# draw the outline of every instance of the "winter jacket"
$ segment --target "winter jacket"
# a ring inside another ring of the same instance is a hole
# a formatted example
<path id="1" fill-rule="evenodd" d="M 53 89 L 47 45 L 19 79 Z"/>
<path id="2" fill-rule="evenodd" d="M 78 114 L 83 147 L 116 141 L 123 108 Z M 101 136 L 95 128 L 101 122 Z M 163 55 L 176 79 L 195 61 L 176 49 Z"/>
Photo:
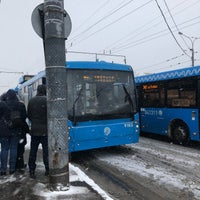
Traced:
<path id="1" fill-rule="evenodd" d="M 28 119 L 30 120 L 31 124 L 31 135 L 36 136 L 46 136 L 47 134 L 47 100 L 45 94 L 46 94 L 45 91 L 42 91 L 43 88 L 41 87 L 40 89 L 40 86 L 36 96 L 30 99 L 29 103 L 28 104 L 27 111 Z"/>
<path id="2" fill-rule="evenodd" d="M 10 111 L 5 102 L 1 101 L 0 102 L 0 137 L 5 136 L 10 136 L 11 132 L 10 134 L 9 124 L 8 126 L 9 122 L 9 119 Z"/>
<path id="3" fill-rule="evenodd" d="M 27 117 L 26 110 L 24 103 L 20 102 L 18 99 L 14 90 L 8 90 L 8 92 L 6 94 L 6 103 L 8 107 L 10 110 L 10 119 L 12 122 L 11 117 L 12 113 L 19 113 L 19 115 L 21 123 L 18 124 L 13 127 L 14 126 L 10 126 L 11 132 L 19 134 L 23 134 L 22 133 L 24 129 L 24 126 L 26 126 L 26 122 L 25 121 Z"/>

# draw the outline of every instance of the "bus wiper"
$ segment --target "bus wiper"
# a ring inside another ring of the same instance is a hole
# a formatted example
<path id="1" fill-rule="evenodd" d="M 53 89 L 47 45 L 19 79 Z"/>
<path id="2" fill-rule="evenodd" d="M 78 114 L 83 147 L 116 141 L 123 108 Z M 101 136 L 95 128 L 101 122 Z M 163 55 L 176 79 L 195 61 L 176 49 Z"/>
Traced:
<path id="1" fill-rule="evenodd" d="M 130 94 L 125 86 L 125 84 L 122 84 L 122 86 L 126 95 L 125 98 L 125 103 L 128 99 L 128 101 L 131 107 L 131 111 L 135 111 L 134 110 L 134 108 L 133 101 Z M 132 113 L 133 112 L 131 112 L 131 113 Z"/>
<path id="2" fill-rule="evenodd" d="M 76 126 L 76 112 L 75 114 L 76 109 L 75 108 L 76 104 L 78 101 L 80 97 L 83 90 L 83 86 L 82 86 L 78 93 L 78 94 L 73 104 L 72 111 L 73 109 L 73 125 Z"/>

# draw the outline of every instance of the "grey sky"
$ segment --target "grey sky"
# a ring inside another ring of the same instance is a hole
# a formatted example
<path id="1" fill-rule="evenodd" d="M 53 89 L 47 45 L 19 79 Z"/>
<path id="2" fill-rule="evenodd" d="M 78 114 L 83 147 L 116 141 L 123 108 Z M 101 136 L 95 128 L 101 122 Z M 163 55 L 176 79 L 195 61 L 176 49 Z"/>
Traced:
<path id="1" fill-rule="evenodd" d="M 178 33 L 178 30 L 189 36 L 200 37 L 200 0 L 157 0 L 162 11 L 171 30 L 167 27 L 166 23 L 156 3 L 156 0 L 72 0 L 65 0 L 65 9 L 71 17 L 72 23 L 72 31 L 66 43 L 66 48 L 70 51 L 102 52 L 125 55 L 127 59 L 127 63 L 133 66 L 137 76 L 146 73 L 152 73 L 191 66 L 191 51 L 188 49 L 191 48 L 191 41 L 185 37 L 182 38 Z M 33 10 L 36 6 L 45 1 L 33 0 L 20 0 L 16 1 L 10 0 L 2 0 L 0 6 L 0 67 L 0 85 L 0 94 L 10 88 L 15 87 L 21 74 L 19 73 L 3 73 L 6 72 L 22 72 L 26 74 L 35 74 L 44 69 L 44 56 L 42 39 L 37 36 L 32 27 L 31 22 L 31 15 Z M 66 60 L 94 60 L 94 56 L 81 56 L 77 54 L 67 54 Z M 195 65 L 200 65 L 200 39 L 195 41 L 194 46 L 195 52 Z M 122 59 L 117 58 L 113 61 L 122 62 Z M 100 57 L 100 60 L 111 60 L 104 57 Z M 183 53 L 186 49 L 186 55 Z"/>

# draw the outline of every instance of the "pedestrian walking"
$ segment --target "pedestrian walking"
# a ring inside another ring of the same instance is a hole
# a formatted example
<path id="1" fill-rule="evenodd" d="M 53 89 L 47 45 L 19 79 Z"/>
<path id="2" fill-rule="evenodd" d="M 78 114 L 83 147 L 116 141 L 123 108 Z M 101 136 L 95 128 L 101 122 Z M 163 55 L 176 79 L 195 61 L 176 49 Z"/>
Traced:
<path id="1" fill-rule="evenodd" d="M 0 105 L 0 134 L 1 152 L 1 176 L 6 175 L 7 167 L 8 153 L 9 147 L 8 143 L 8 139 L 11 134 L 10 135 L 9 122 L 10 111 L 5 102 L 4 99 L 3 95 L 1 96 Z"/>
<path id="2" fill-rule="evenodd" d="M 26 122 L 25 121 L 27 117 L 26 113 L 26 109 L 24 104 L 18 100 L 15 90 L 9 89 L 6 94 L 6 104 L 8 107 L 10 111 L 10 117 L 9 115 L 10 121 L 9 127 L 10 131 L 10 135 L 8 138 L 8 148 L 10 152 L 9 161 L 9 170 L 10 174 L 12 174 L 16 171 L 17 155 L 18 150 L 18 146 L 20 139 L 21 136 L 22 138 L 23 129 L 25 125 Z"/>
<path id="3" fill-rule="evenodd" d="M 31 138 L 31 144 L 29 157 L 29 161 L 28 161 L 30 176 L 31 178 L 35 178 L 35 174 L 36 164 L 37 155 L 38 147 L 41 142 L 42 146 L 43 156 L 43 160 L 45 167 L 45 175 L 49 175 L 49 169 L 48 150 L 48 146 L 47 125 L 47 104 L 46 93 L 46 89 L 45 85 L 38 85 L 37 89 L 37 93 L 35 97 L 31 98 L 28 104 L 27 111 L 29 121 L 30 119 L 31 125 L 31 132 L 30 130 Z"/>

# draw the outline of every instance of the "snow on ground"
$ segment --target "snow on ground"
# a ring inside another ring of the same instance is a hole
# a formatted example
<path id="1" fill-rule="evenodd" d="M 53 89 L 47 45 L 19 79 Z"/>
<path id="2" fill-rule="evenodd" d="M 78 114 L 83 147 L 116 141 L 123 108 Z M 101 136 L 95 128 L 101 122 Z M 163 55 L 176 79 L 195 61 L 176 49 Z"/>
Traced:
<path id="1" fill-rule="evenodd" d="M 167 188 L 174 187 L 178 188 L 181 190 L 187 190 L 192 192 L 197 199 L 200 199 L 200 181 L 196 182 L 189 178 L 184 174 L 177 173 L 173 168 L 160 165 L 156 163 L 149 161 L 149 162 L 142 159 L 136 154 L 144 153 L 154 155 L 154 159 L 160 158 L 168 162 L 174 163 L 178 166 L 185 166 L 189 169 L 200 168 L 200 162 L 198 162 L 200 156 L 197 151 L 193 150 L 189 151 L 185 151 L 185 149 L 180 149 L 183 147 L 173 148 L 169 148 L 168 143 L 167 145 L 163 144 L 156 143 L 156 148 L 153 147 L 154 143 L 152 144 L 145 143 L 145 139 L 140 141 L 140 143 L 132 145 L 127 145 L 128 147 L 133 149 L 136 153 L 132 155 L 124 156 L 116 154 L 109 153 L 96 155 L 99 159 L 104 161 L 122 170 L 126 170 L 135 173 L 139 174 L 141 176 L 146 177 L 156 182 L 161 185 L 165 185 Z M 62 195 L 85 194 L 89 193 L 88 188 L 84 187 L 76 186 L 71 186 L 65 191 L 49 191 L 45 185 L 41 183 L 39 183 L 35 186 L 34 191 L 36 194 L 46 198 L 47 200 L 51 200 L 56 199 L 57 196 Z M 85 182 L 89 185 L 101 196 L 106 200 L 112 200 L 112 198 L 108 196 L 106 192 L 102 190 L 99 186 L 82 171 L 77 167 L 69 163 L 70 177 L 70 182 L 79 181 Z M 8 182 L 12 182 L 17 180 L 14 176 L 9 176 L 5 179 L 1 180 L 0 185 Z M 26 149 L 30 149 L 30 137 L 28 134 Z M 37 168 L 44 168 L 42 161 L 41 163 L 37 163 Z"/>
<path id="2" fill-rule="evenodd" d="M 37 183 L 33 189 L 35 194 L 46 198 L 46 200 L 52 200 L 57 199 L 58 196 L 67 195 L 71 196 L 79 194 L 86 194 L 89 192 L 91 192 L 87 189 L 89 188 L 77 186 L 69 186 L 69 188 L 62 188 L 63 191 L 50 191 L 45 184 L 41 183 Z M 104 190 L 103 190 L 91 179 L 82 171 L 77 167 L 71 164 L 69 164 L 69 176 L 70 182 L 79 181 L 87 183 L 94 190 L 104 199 L 107 200 L 112 200 L 112 198 L 110 198 Z M 12 182 L 16 181 L 16 177 L 13 175 L 9 176 L 8 176 L 0 181 L 0 185 L 3 184 L 5 184 L 7 182 Z M 27 135 L 27 141 L 26 150 L 30 149 L 30 135 Z M 37 169 L 44 168 L 44 167 L 42 162 L 38 162 L 37 165 Z M 21 175 L 22 177 L 20 178 L 23 178 L 23 175 Z M 41 148 L 41 145 L 38 147 Z"/>
<path id="3" fill-rule="evenodd" d="M 70 186 L 70 187 L 63 190 L 63 188 L 59 191 L 51 191 L 48 189 L 47 189 L 46 185 L 42 183 L 38 183 L 34 188 L 34 193 L 38 195 L 46 198 L 46 200 L 53 200 L 57 198 L 59 196 L 65 195 L 69 196 L 79 194 L 86 194 L 89 192 L 88 188 L 84 187 L 76 186 Z M 112 198 L 108 196 L 106 192 L 103 190 L 91 179 L 82 171 L 77 167 L 71 164 L 69 164 L 70 180 L 70 182 L 79 181 L 84 182 L 91 186 L 103 199 L 108 200 L 113 200 Z"/>
<path id="4" fill-rule="evenodd" d="M 164 169 L 160 167 L 152 166 L 148 165 L 148 166 L 143 162 L 139 160 L 134 156 L 133 155 L 132 159 L 128 158 L 124 158 L 120 156 L 114 156 L 114 158 L 112 154 L 108 155 L 103 157 L 104 158 L 98 157 L 98 158 L 111 164 L 117 167 L 118 168 L 128 170 L 146 177 L 150 177 L 159 182 L 161 183 L 159 184 L 167 183 L 171 185 L 172 184 L 177 187 L 183 188 L 184 187 L 185 187 L 181 180 L 185 178 L 185 177 L 180 175 L 176 176 L 167 169 Z"/>
<path id="5" fill-rule="evenodd" d="M 199 158 L 198 152 L 191 150 L 191 153 L 180 150 L 175 149 L 175 154 L 174 152 L 170 154 L 168 150 L 169 150 L 169 145 L 168 148 L 164 146 L 162 142 L 160 148 L 166 150 L 165 154 L 163 151 L 158 151 L 159 147 L 158 148 L 159 143 L 156 143 L 156 149 L 152 148 L 152 144 L 147 144 L 140 142 L 137 144 L 125 145 L 127 146 L 137 152 L 137 153 L 131 156 L 131 155 L 126 156 L 126 155 L 122 156 L 121 154 L 117 155 L 116 153 L 113 157 L 113 153 L 109 153 L 102 155 L 96 155 L 99 159 L 112 165 L 122 170 L 125 170 L 133 173 L 137 173 L 139 175 L 147 178 L 156 182 L 161 185 L 165 185 L 169 189 L 173 187 L 177 188 L 180 190 L 187 190 L 192 192 L 197 199 L 200 199 L 200 181 L 194 182 L 191 177 L 187 177 L 184 173 L 181 174 L 172 168 L 168 165 L 162 166 L 158 164 L 152 160 L 149 161 L 141 159 L 140 154 L 151 155 L 153 155 L 153 160 L 154 158 L 156 162 L 156 158 L 161 157 L 164 162 L 173 163 L 174 161 L 176 166 L 187 166 L 188 170 L 192 170 L 197 167 L 199 170 L 200 164 L 196 159 L 196 163 L 193 159 L 195 156 Z M 183 156 L 183 153 L 184 152 L 184 155 L 188 156 L 187 158 Z M 187 160 L 190 156 L 192 159 Z M 185 148 L 180 146 L 179 146 L 179 148 Z M 146 153 L 141 152 L 147 152 Z"/>
<path id="6" fill-rule="evenodd" d="M 74 194 L 85 194 L 89 192 L 89 190 L 87 188 L 83 187 L 74 186 L 70 186 L 68 190 L 64 191 L 52 191 L 48 190 L 45 184 L 39 183 L 32 189 L 34 190 L 34 194 L 36 194 L 42 197 L 44 197 L 47 199 L 45 200 L 50 200 L 57 199 L 58 195 L 59 196 L 67 195 L 70 196 Z"/>

